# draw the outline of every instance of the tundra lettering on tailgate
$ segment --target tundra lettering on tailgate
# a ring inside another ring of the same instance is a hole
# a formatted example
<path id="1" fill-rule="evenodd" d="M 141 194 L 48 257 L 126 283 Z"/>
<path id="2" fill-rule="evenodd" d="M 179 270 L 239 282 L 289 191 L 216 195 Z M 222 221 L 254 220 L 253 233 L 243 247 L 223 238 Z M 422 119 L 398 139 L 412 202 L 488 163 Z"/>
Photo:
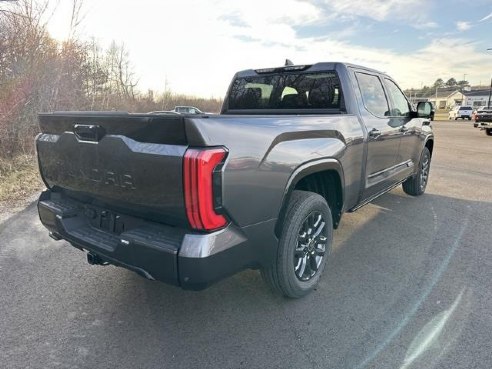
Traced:
<path id="1" fill-rule="evenodd" d="M 89 169 L 80 169 L 73 171 L 69 169 L 67 174 L 70 177 L 103 185 L 113 186 L 118 187 L 124 189 L 136 190 L 134 179 L 132 175 L 128 173 L 119 173 L 114 170 L 110 170 L 95 168 Z"/>

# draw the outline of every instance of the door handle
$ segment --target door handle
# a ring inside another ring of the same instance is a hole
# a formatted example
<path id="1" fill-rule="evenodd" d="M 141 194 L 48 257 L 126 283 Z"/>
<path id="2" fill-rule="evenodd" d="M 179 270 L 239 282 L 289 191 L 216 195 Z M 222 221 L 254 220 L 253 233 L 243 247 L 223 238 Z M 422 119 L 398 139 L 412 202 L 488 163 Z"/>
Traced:
<path id="1" fill-rule="evenodd" d="M 369 131 L 369 136 L 375 138 L 379 137 L 381 135 L 381 131 L 375 128 L 374 128 Z"/>
<path id="2" fill-rule="evenodd" d="M 88 141 L 95 142 L 100 141 L 105 134 L 105 130 L 102 126 L 98 125 L 74 124 L 73 131 L 78 139 L 82 141 Z"/>

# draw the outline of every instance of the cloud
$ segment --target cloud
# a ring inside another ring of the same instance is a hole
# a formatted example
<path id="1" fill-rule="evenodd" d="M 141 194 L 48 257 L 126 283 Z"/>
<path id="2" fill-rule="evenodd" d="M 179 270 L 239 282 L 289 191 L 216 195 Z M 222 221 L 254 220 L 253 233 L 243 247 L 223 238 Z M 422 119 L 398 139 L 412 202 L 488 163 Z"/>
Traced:
<path id="1" fill-rule="evenodd" d="M 339 13 L 356 15 L 371 18 L 378 21 L 383 21 L 387 20 L 391 17 L 398 17 L 402 15 L 407 14 L 409 10 L 414 10 L 419 4 L 424 2 L 420 0 L 411 0 L 403 2 L 395 0 L 354 0 L 350 2 L 342 0 L 336 0 L 332 1 L 326 1 L 327 5 L 332 6 L 335 11 Z"/>
<path id="2" fill-rule="evenodd" d="M 430 21 L 427 16 L 429 8 L 429 2 L 425 0 L 353 0 L 349 2 L 345 0 L 324 0 L 323 4 L 337 15 L 342 15 L 352 17 L 365 17 L 380 22 L 384 21 L 387 22 L 404 23 L 419 29 L 430 28 L 434 28 L 438 26 L 436 22 Z"/>
<path id="3" fill-rule="evenodd" d="M 412 26 L 417 29 L 424 29 L 437 28 L 439 27 L 438 23 L 430 21 L 419 21 L 415 23 Z"/>
<path id="4" fill-rule="evenodd" d="M 481 22 L 485 21 L 489 19 L 492 19 L 492 13 L 490 13 L 490 14 L 479 20 L 479 22 Z"/>
<path id="5" fill-rule="evenodd" d="M 248 4 L 227 0 L 202 1 L 188 0 L 169 0 L 165 2 L 142 0 L 138 7 L 121 7 L 119 0 L 87 0 L 86 5 L 91 9 L 85 21 L 88 36 L 93 35 L 105 45 L 114 40 L 125 43 L 140 80 L 139 88 L 143 90 L 150 88 L 161 92 L 167 79 L 169 89 L 175 92 L 194 94 L 202 96 L 224 96 L 230 80 L 237 70 L 268 67 L 282 65 L 286 57 L 298 64 L 309 64 L 324 61 L 344 61 L 363 65 L 387 72 L 406 88 L 433 83 L 437 77 L 448 79 L 466 73 L 471 82 L 489 79 L 490 56 L 477 51 L 478 47 L 465 38 L 437 35 L 422 41 L 421 48 L 402 53 L 383 48 L 361 46 L 342 38 L 325 35 L 318 37 L 301 36 L 296 30 L 305 25 L 317 25 L 321 22 L 325 22 L 329 6 L 317 6 L 305 0 L 251 0 Z M 421 1 L 413 0 L 403 3 L 390 0 L 388 4 L 382 1 L 370 0 L 354 0 L 351 9 L 361 17 L 365 14 L 372 19 L 400 23 L 398 19 L 407 17 L 406 22 L 425 21 L 425 5 Z M 337 16 L 350 17 L 350 9 L 339 0 L 331 0 L 337 8 Z M 356 31 L 333 18 L 340 27 L 339 33 Z M 359 9 L 364 2 L 366 9 L 375 4 L 374 12 Z M 108 18 L 118 6 L 118 17 Z M 406 30 L 398 26 L 402 33 Z"/>
<path id="6" fill-rule="evenodd" d="M 473 26 L 471 22 L 465 21 L 458 21 L 457 23 L 456 21 L 457 30 L 462 32 L 471 29 Z M 477 23 L 485 22 L 486 21 L 490 19 L 492 19 L 492 13 L 491 13 L 486 16 L 480 19 Z"/>
<path id="7" fill-rule="evenodd" d="M 458 31 L 466 31 L 468 30 L 472 27 L 470 23 L 465 21 L 458 21 L 456 24 Z"/>
<path id="8" fill-rule="evenodd" d="M 279 40 L 287 44 L 296 37 L 295 26 L 306 25 L 317 22 L 320 18 L 321 11 L 312 4 L 304 1 L 294 0 L 249 0 L 247 6 L 240 2 L 232 2 L 229 0 L 215 0 L 214 13 L 221 14 L 218 18 L 231 27 L 225 27 L 231 32 L 233 36 L 248 37 L 266 42 L 275 42 Z M 237 19 L 242 20 L 237 23 Z"/>

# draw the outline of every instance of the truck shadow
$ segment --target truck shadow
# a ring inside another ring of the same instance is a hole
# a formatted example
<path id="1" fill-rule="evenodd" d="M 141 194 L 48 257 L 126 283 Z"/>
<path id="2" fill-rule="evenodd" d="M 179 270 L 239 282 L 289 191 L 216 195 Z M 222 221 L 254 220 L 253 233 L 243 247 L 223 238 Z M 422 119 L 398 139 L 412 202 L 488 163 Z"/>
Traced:
<path id="1" fill-rule="evenodd" d="M 378 362 L 380 367 L 397 368 L 418 352 L 408 350 L 429 318 L 437 315 L 459 301 L 459 306 L 452 311 L 455 316 L 446 325 L 446 341 L 425 349 L 421 355 L 444 353 L 442 347 L 451 347 L 466 323 L 468 315 L 480 306 L 476 289 L 487 286 L 490 271 L 478 278 L 476 270 L 491 253 L 484 240 L 477 235 L 483 231 L 474 219 L 491 219 L 492 204 L 428 194 L 418 198 L 407 197 L 401 190 L 395 190 L 355 213 L 345 215 L 340 228 L 335 233 L 334 249 L 317 291 L 300 300 L 289 300 L 272 294 L 262 282 L 258 272 L 246 271 L 200 292 L 191 292 L 145 280 L 125 270 L 117 269 L 104 271 L 118 274 L 119 283 L 115 284 L 113 279 L 100 281 L 99 288 L 93 293 L 103 295 L 91 314 L 97 317 L 104 329 L 95 333 L 105 342 L 111 342 L 112 349 L 124 356 L 130 351 L 135 362 L 161 362 L 181 367 L 213 366 L 228 367 L 298 367 L 306 364 L 306 356 L 311 366 L 345 368 L 364 367 Z M 101 348 L 94 347 L 96 357 Z"/>

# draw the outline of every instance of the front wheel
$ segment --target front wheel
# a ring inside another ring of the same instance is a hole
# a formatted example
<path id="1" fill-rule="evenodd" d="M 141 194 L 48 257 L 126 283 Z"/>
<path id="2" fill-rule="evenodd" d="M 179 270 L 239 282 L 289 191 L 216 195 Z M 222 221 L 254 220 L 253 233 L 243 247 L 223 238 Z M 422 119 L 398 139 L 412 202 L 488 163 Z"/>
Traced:
<path id="1" fill-rule="evenodd" d="M 409 178 L 402 184 L 404 192 L 408 194 L 413 196 L 417 196 L 422 195 L 425 191 L 428 181 L 430 169 L 431 155 L 429 149 L 426 147 L 424 147 L 419 164 L 419 169 L 416 175 Z"/>
<path id="2" fill-rule="evenodd" d="M 486 129 L 485 131 L 486 135 L 491 136 L 492 136 L 492 129 L 488 128 L 490 129 Z"/>
<path id="3" fill-rule="evenodd" d="M 325 267 L 326 259 L 330 253 L 331 249 L 333 233 L 333 224 L 331 211 L 325 199 L 316 193 L 304 191 L 294 191 L 291 196 L 285 216 L 276 257 L 271 266 L 262 269 L 262 277 L 272 289 L 290 298 L 299 298 L 307 294 L 315 288 Z"/>

